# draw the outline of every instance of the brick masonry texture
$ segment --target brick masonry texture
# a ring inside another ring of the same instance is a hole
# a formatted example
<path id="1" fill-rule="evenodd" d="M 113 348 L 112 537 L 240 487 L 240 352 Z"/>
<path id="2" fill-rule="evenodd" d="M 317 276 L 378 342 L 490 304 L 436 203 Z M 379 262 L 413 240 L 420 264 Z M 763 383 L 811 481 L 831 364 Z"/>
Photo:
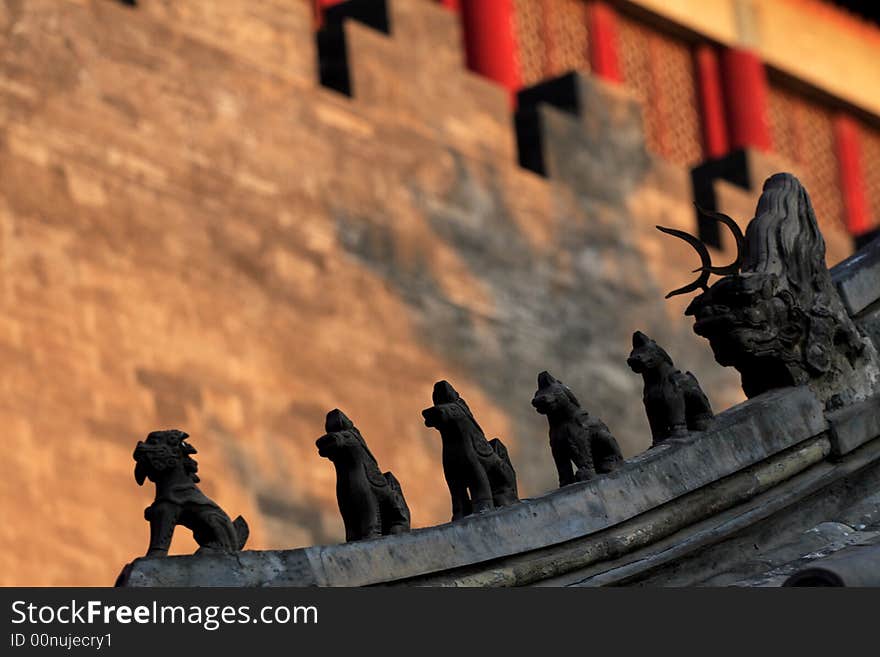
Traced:
<path id="1" fill-rule="evenodd" d="M 354 95 L 350 98 L 319 86 L 310 2 L 141 0 L 135 10 L 107 0 L 0 0 L 0 421 L 6 431 L 0 473 L 0 585 L 108 585 L 125 563 L 146 550 L 149 529 L 140 511 L 152 501 L 152 486 L 138 489 L 133 478 L 133 444 L 153 428 L 183 428 L 199 452 L 203 489 L 232 515 L 243 514 L 252 526 L 250 548 L 287 548 L 342 540 L 331 466 L 314 449 L 327 411 L 339 406 L 357 423 L 382 466 L 399 476 L 418 527 L 444 522 L 450 514 L 436 434 L 420 422 L 435 380 L 446 377 L 461 391 L 486 431 L 508 444 L 526 497 L 553 489 L 555 472 L 547 444 L 546 423 L 529 405 L 538 371 L 548 369 L 573 388 L 586 408 L 605 419 L 629 456 L 648 447 L 649 435 L 641 404 L 641 379 L 625 367 L 631 331 L 644 329 L 700 379 L 718 411 L 741 399 L 736 372 L 720 369 L 681 313 L 688 300 L 663 301 L 663 293 L 689 279 L 694 254 L 653 230 L 657 223 L 695 231 L 688 172 L 646 154 L 637 101 L 622 91 L 584 77 L 590 112 L 580 117 L 543 109 L 549 179 L 518 167 L 507 94 L 465 70 L 454 15 L 426 2 L 391 1 L 392 35 L 347 25 Z M 171 552 L 191 552 L 196 544 L 179 529 Z"/>

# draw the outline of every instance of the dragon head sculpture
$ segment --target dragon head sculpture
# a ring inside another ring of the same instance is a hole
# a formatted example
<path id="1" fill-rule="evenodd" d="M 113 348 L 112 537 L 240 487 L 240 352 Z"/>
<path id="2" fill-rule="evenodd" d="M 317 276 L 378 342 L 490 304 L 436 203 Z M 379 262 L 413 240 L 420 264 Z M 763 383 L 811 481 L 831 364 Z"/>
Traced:
<path id="1" fill-rule="evenodd" d="M 666 298 L 701 289 L 684 313 L 695 318 L 694 331 L 709 341 L 718 364 L 735 367 L 741 373 L 743 390 L 749 398 L 774 388 L 808 384 L 822 400 L 833 405 L 837 399 L 866 395 L 874 380 L 858 383 L 868 369 L 876 374 L 876 354 L 869 348 L 844 309 L 825 263 L 825 246 L 808 193 L 792 174 L 780 173 L 767 178 L 754 216 L 744 235 L 735 221 L 724 214 L 699 210 L 726 225 L 734 236 L 738 255 L 733 263 L 725 266 L 713 266 L 707 247 L 698 239 L 680 230 L 658 227 L 663 232 L 686 240 L 698 253 L 702 262 L 697 280 L 668 294 Z M 723 276 L 712 285 L 707 285 L 711 274 Z"/>

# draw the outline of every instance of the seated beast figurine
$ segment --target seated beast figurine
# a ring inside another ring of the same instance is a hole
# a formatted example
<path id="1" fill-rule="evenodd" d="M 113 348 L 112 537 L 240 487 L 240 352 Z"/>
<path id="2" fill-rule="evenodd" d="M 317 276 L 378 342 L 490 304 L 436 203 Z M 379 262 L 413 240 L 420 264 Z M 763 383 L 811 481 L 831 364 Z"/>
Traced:
<path id="1" fill-rule="evenodd" d="M 711 407 L 695 376 L 689 372 L 683 373 L 675 367 L 672 360 L 665 350 L 643 333 L 636 331 L 632 339 L 633 349 L 627 361 L 633 371 L 642 375 L 644 382 L 643 402 L 651 430 L 654 446 L 667 439 L 685 437 L 689 431 L 705 431 L 714 417 Z"/>
<path id="2" fill-rule="evenodd" d="M 512 504 L 519 501 L 515 473 L 504 445 L 497 437 L 488 442 L 484 434 L 464 400 L 447 381 L 439 381 L 434 386 L 432 398 L 435 405 L 422 411 L 426 426 L 435 428 L 441 433 L 443 470 L 451 494 L 453 521 L 465 516 Z"/>
<path id="3" fill-rule="evenodd" d="M 346 541 L 354 541 L 410 531 L 410 512 L 403 495 L 400 484 L 391 472 L 382 473 L 360 432 L 342 411 L 335 409 L 327 414 L 325 424 L 326 433 L 316 441 L 319 455 L 328 459 L 334 464 L 337 476 L 336 494 L 345 529 Z"/>
<path id="4" fill-rule="evenodd" d="M 189 434 L 178 430 L 152 431 L 145 441 L 138 441 L 133 457 L 136 462 L 135 479 L 140 486 L 148 479 L 156 484 L 156 495 L 153 504 L 145 509 L 144 515 L 150 524 L 150 545 L 146 556 L 167 556 L 175 526 L 182 525 L 192 530 L 194 539 L 200 547 L 197 553 L 238 551 L 244 547 L 249 534 L 247 523 L 240 515 L 234 521 L 214 502 L 198 489 L 197 462 L 190 457 L 197 451 L 185 441 Z"/>
<path id="5" fill-rule="evenodd" d="M 611 472 L 623 463 L 622 455 L 616 440 L 604 423 L 584 410 L 570 389 L 545 371 L 538 374 L 538 388 L 531 402 L 537 412 L 547 416 L 551 451 L 558 473 L 560 487 L 573 483 L 590 479 L 599 474 Z"/>

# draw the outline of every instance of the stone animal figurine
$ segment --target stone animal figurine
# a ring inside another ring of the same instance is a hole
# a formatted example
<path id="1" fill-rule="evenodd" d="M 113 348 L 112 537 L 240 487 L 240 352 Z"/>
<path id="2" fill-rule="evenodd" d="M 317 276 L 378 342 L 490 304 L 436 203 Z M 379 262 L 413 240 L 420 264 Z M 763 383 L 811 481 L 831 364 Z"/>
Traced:
<path id="1" fill-rule="evenodd" d="M 505 447 L 497 437 L 488 442 L 465 401 L 447 381 L 439 381 L 434 385 L 432 398 L 434 405 L 422 411 L 426 426 L 435 428 L 440 432 L 442 443 L 442 463 L 452 502 L 452 519 L 457 520 L 468 515 L 519 502 L 515 473 Z"/>
<path id="2" fill-rule="evenodd" d="M 243 549 L 249 534 L 248 525 L 240 515 L 233 522 L 224 511 L 198 488 L 197 462 L 190 456 L 197 452 L 186 440 L 188 434 L 178 430 L 152 431 L 143 442 L 139 440 L 132 456 L 136 463 L 134 474 L 138 485 L 143 485 L 146 478 L 155 483 L 156 489 L 155 501 L 144 512 L 145 519 L 150 522 L 150 542 L 147 556 L 166 556 L 170 546 L 175 526 L 182 525 L 192 530 L 194 539 L 201 546 L 197 552 L 231 552 Z"/>
<path id="3" fill-rule="evenodd" d="M 633 349 L 627 361 L 633 371 L 642 375 L 644 382 L 643 402 L 651 430 L 654 446 L 670 438 L 686 437 L 689 431 L 702 431 L 708 428 L 714 416 L 708 399 L 702 390 L 695 376 L 689 372 L 683 373 L 675 367 L 671 358 L 663 348 L 642 332 L 636 330 L 632 339 Z"/>
<path id="4" fill-rule="evenodd" d="M 548 420 L 551 452 L 557 469 L 560 487 L 580 481 L 585 481 L 601 474 L 611 472 L 624 462 L 618 443 L 604 423 L 584 410 L 570 389 L 545 370 L 538 375 L 538 388 L 531 402 L 537 412 L 546 416 Z"/>
<path id="5" fill-rule="evenodd" d="M 337 478 L 336 492 L 338 505 L 343 519 L 347 542 L 406 532 L 410 530 L 410 513 L 399 482 L 391 472 L 382 473 L 360 432 L 346 415 L 337 408 L 327 414 L 325 424 L 326 433 L 316 441 L 319 455 L 330 460 L 335 466 Z"/>
<path id="6" fill-rule="evenodd" d="M 826 247 L 807 191 L 793 175 L 781 172 L 768 178 L 744 236 L 734 219 L 720 213 L 701 211 L 729 227 L 738 251 L 734 263 L 714 267 L 708 249 L 698 238 L 675 229 L 658 227 L 661 231 L 687 241 L 697 252 L 702 262 L 696 281 L 668 293 L 667 297 L 700 290 L 684 313 L 695 318 L 693 332 L 708 339 L 718 364 L 738 369 L 745 394 L 750 398 L 775 388 L 806 384 L 829 407 L 874 394 L 880 375 L 880 360 L 870 340 L 862 335 L 845 308 L 826 265 Z M 712 286 L 708 284 L 711 273 L 721 276 Z"/>

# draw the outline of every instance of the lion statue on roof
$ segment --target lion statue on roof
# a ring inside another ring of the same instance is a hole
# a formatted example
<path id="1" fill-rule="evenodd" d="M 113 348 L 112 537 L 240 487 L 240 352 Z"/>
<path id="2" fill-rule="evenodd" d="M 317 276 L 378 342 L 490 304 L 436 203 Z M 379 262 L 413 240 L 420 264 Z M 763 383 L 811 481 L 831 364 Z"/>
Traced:
<path id="1" fill-rule="evenodd" d="M 150 542 L 146 557 L 167 556 L 175 527 L 181 525 L 189 528 L 200 547 L 197 553 L 238 551 L 244 547 L 249 534 L 248 525 L 240 515 L 233 522 L 222 508 L 204 494 L 196 485 L 200 480 L 197 474 L 198 464 L 192 457 L 197 450 L 186 442 L 188 434 L 177 429 L 151 432 L 143 442 L 139 440 L 132 456 L 136 463 L 134 474 L 139 486 L 148 479 L 156 484 L 155 501 L 145 509 L 144 517 L 150 524 Z"/>

